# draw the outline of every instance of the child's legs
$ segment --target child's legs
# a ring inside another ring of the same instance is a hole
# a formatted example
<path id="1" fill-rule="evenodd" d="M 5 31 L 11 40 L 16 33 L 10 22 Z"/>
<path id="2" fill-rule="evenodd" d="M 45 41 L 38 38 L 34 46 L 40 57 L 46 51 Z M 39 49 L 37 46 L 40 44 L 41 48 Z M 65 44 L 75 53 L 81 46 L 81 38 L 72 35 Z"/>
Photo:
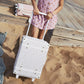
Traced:
<path id="1" fill-rule="evenodd" d="M 45 30 L 40 30 L 39 33 L 39 39 L 43 39 L 43 37 Z M 46 34 L 48 30 L 46 30 L 46 33 L 44 34 Z"/>
<path id="2" fill-rule="evenodd" d="M 38 38 L 39 30 L 39 29 L 32 25 L 32 37 Z"/>

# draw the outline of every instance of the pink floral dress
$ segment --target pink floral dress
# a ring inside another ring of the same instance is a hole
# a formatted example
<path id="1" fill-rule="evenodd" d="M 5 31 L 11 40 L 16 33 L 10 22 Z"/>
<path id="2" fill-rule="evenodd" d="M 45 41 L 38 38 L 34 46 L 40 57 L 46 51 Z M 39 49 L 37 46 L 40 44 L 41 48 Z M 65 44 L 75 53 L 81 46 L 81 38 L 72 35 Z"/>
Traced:
<path id="1" fill-rule="evenodd" d="M 40 12 L 46 13 L 54 11 L 59 5 L 59 0 L 38 0 L 38 8 Z M 45 29 L 45 28 L 47 21 L 47 20 L 44 15 L 33 15 L 32 21 L 32 25 L 40 29 Z M 48 27 L 47 28 L 48 30 L 53 29 L 54 29 L 57 22 L 57 15 L 53 15 L 53 16 L 49 21 Z"/>

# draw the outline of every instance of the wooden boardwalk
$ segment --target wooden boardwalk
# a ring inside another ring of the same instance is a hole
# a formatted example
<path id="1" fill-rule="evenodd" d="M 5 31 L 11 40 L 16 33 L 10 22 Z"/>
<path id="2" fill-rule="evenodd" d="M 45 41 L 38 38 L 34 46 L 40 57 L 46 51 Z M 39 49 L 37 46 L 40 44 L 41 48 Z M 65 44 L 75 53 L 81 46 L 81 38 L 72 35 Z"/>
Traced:
<path id="1" fill-rule="evenodd" d="M 58 22 L 58 24 L 56 25 L 61 26 L 74 29 L 79 30 L 83 30 L 84 32 L 84 8 L 72 2 L 74 1 L 71 0 L 65 0 L 64 6 L 61 12 L 59 12 L 58 17 L 59 17 Z"/>
<path id="2" fill-rule="evenodd" d="M 50 44 L 54 45 L 65 46 L 73 46 L 77 47 L 75 46 L 80 47 L 84 47 L 84 8 L 72 2 L 74 1 L 71 0 L 65 0 L 64 6 L 61 12 L 59 12 L 58 16 L 59 20 L 58 18 L 58 24 L 56 26 L 55 31 L 54 29 L 53 34 L 50 41 Z"/>
<path id="3" fill-rule="evenodd" d="M 72 0 L 65 0 L 64 6 L 62 11 L 60 12 L 59 12 L 58 16 L 59 20 L 58 18 L 58 24 L 57 24 L 55 29 L 53 30 L 55 31 L 49 31 L 49 33 L 48 33 L 46 38 L 44 39 L 48 40 L 48 41 L 51 45 L 62 46 L 69 46 L 80 47 L 84 47 L 84 27 L 83 29 L 84 25 L 84 8 L 78 5 L 73 3 Z M 8 4 L 6 4 L 4 2 L 2 4 L 0 1 L 0 3 L 2 6 L 0 6 L 0 21 L 3 21 L 9 23 L 7 22 L 11 23 L 12 22 L 13 24 L 17 24 L 15 23 L 23 25 L 27 25 L 26 22 L 27 18 L 21 17 L 15 17 L 11 11 L 12 10 L 12 6 L 10 3 L 9 5 L 10 1 Z M 15 2 L 12 2 L 13 5 Z M 6 7 L 3 7 L 4 4 L 6 5 L 4 6 Z M 5 0 L 1 0 L 3 1 Z M 16 21 L 17 19 L 17 23 Z"/>
<path id="4" fill-rule="evenodd" d="M 57 26 L 53 32 L 52 36 L 50 40 L 50 44 L 53 45 L 62 46 L 66 46 L 79 47 L 84 47 L 84 31 L 71 29 L 72 28 L 60 27 L 58 25 L 58 28 Z"/>

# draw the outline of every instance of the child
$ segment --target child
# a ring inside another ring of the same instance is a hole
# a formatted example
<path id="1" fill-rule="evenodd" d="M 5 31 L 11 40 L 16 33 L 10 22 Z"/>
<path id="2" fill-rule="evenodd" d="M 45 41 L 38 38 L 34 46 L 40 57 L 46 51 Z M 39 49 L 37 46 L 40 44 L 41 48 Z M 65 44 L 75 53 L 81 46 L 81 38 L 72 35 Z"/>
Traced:
<path id="1" fill-rule="evenodd" d="M 34 10 L 33 11 L 34 13 L 32 21 L 32 27 L 33 31 L 32 32 L 32 36 L 36 38 L 42 39 L 44 34 L 44 30 L 47 22 L 49 20 L 48 26 L 46 32 L 46 34 L 48 30 L 53 29 L 54 29 L 57 22 L 57 14 L 63 7 L 64 0 L 38 0 L 38 5 L 36 4 L 36 0 L 32 0 L 32 2 Z M 39 11 L 47 14 L 47 16 L 41 15 L 40 16 Z"/>

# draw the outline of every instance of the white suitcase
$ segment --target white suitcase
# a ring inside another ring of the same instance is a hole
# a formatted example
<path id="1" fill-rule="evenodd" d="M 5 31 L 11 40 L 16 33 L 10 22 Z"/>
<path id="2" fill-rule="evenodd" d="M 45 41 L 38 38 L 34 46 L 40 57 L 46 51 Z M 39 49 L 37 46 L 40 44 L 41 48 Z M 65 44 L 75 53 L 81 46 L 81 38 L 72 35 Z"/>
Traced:
<path id="1" fill-rule="evenodd" d="M 16 78 L 18 78 L 20 76 L 29 77 L 27 78 L 32 78 L 32 80 L 33 82 L 36 78 L 39 79 L 43 68 L 47 58 L 47 53 L 50 45 L 45 41 L 44 40 L 44 36 L 43 39 L 39 39 L 28 36 L 27 37 L 28 34 L 31 22 L 31 17 L 29 20 L 29 24 L 27 32 L 27 34 L 23 36 L 19 49 L 16 59 L 14 67 L 13 73 L 16 74 Z M 49 21 L 48 20 L 45 30 L 46 31 L 47 26 Z M 45 37 L 45 32 L 44 35 Z M 42 12 L 41 14 L 43 14 Z"/>

